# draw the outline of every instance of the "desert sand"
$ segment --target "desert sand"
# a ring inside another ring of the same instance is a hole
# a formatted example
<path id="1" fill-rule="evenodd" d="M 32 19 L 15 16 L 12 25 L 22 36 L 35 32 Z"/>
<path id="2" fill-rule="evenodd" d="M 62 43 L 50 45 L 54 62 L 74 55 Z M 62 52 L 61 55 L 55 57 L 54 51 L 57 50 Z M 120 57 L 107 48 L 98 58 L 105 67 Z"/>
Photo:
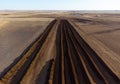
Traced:
<path id="1" fill-rule="evenodd" d="M 1 72 L 15 60 L 15 58 L 19 57 L 26 48 L 41 34 L 49 23 L 49 22 L 53 20 L 51 17 L 51 19 L 49 18 L 43 18 L 35 19 L 37 18 L 32 19 L 26 18 L 27 19 L 11 18 L 0 18 L 1 19 L 0 22 L 1 23 L 0 26 L 0 72 Z"/>
<path id="2" fill-rule="evenodd" d="M 90 46 L 99 56 L 103 61 L 115 74 L 116 76 L 120 78 L 120 69 L 119 71 L 120 65 L 120 61 L 119 63 L 120 57 L 120 30 L 120 13 L 110 12 L 109 13 L 105 12 L 100 13 L 98 12 L 89 12 L 71 11 L 4 11 L 0 12 L 0 61 L 0 72 L 1 72 L 9 66 L 16 58 L 20 56 L 25 49 L 40 35 L 41 35 L 47 26 L 52 20 L 57 19 L 59 23 L 59 19 L 67 19 L 75 28 L 79 34 Z M 56 46 L 55 47 L 56 29 L 58 27 L 53 27 L 53 29 L 50 33 L 47 38 L 48 38 L 45 42 L 41 50 L 37 55 L 36 59 L 34 59 L 38 61 L 33 61 L 30 68 L 25 76 L 24 75 L 25 79 L 21 81 L 24 84 L 25 82 L 30 83 L 35 82 L 35 79 L 31 80 L 34 75 L 36 78 L 39 73 L 38 71 L 41 71 L 46 62 L 51 59 L 54 59 L 56 51 L 54 51 Z M 56 22 L 57 26 L 60 24 Z M 38 72 L 35 75 L 34 72 Z M 52 70 L 51 73 L 53 73 Z M 45 52 L 47 51 L 48 53 Z M 36 67 L 35 69 L 33 68 Z"/>

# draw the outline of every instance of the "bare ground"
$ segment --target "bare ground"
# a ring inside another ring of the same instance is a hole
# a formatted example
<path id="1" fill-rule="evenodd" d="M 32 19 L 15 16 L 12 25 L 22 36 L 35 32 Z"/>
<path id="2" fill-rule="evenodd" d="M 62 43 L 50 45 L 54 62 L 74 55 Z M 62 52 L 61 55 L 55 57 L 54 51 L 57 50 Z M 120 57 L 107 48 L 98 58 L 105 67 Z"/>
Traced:
<path id="1" fill-rule="evenodd" d="M 1 72 L 12 63 L 14 59 L 20 56 L 20 55 L 27 47 L 28 46 L 35 40 L 37 36 L 41 34 L 52 19 L 43 18 L 39 18 L 39 20 L 37 19 L 38 20 L 33 19 L 35 20 L 29 19 L 16 19 L 18 20 L 11 18 L 7 19 L 3 19 L 2 17 L 0 28 L 0 72 Z"/>
<path id="2" fill-rule="evenodd" d="M 110 20 L 112 21 L 106 20 L 108 21 L 102 20 L 101 21 L 98 17 L 98 19 L 91 19 L 92 22 L 78 22 L 80 21 L 75 22 L 74 26 L 76 26 L 76 29 L 79 33 L 88 43 L 97 53 L 100 57 L 110 68 L 120 79 L 120 73 L 119 75 L 120 71 L 119 69 L 120 67 L 120 61 L 119 63 L 120 57 L 119 57 L 120 55 L 120 51 L 119 51 L 120 49 L 119 44 L 120 40 L 119 38 L 120 34 L 119 27 L 120 27 L 118 19 L 116 20 L 118 21 L 114 21 Z M 87 20 L 89 20 L 88 18 Z M 86 21 L 86 18 L 85 19 Z M 76 24 L 78 25 L 75 25 Z"/>
<path id="3" fill-rule="evenodd" d="M 61 12 L 57 13 L 58 12 L 54 13 L 54 11 L 52 14 L 48 13 L 39 13 L 37 12 L 36 14 L 32 12 L 23 12 L 19 13 L 13 12 L 8 14 L 7 12 L 2 12 L 4 13 L 0 13 L 0 37 L 0 72 L 4 70 L 7 66 L 11 64 L 15 58 L 19 56 L 28 45 L 41 33 L 42 33 L 46 26 L 47 25 L 48 25 L 51 20 L 50 17 L 54 17 L 70 18 L 76 25 L 77 23 L 77 27 L 76 29 L 79 33 L 88 43 L 97 53 L 97 54 L 101 56 L 101 58 L 110 68 L 120 79 L 120 69 L 119 71 L 120 65 L 120 61 L 119 63 L 120 57 L 120 43 L 119 45 L 120 39 L 120 15 L 118 14 L 78 14 Z M 41 58 L 41 62 L 37 62 L 41 64 L 41 67 L 38 67 L 40 70 L 42 67 L 48 59 L 50 59 L 49 54 L 48 56 L 49 53 L 42 52 L 42 54 L 45 54 L 45 57 Z M 46 49 L 47 50 L 51 53 L 55 47 L 53 44 L 55 39 L 53 38 L 44 44 L 49 45 L 44 47 L 48 48 L 46 47 L 51 46 L 53 47 Z M 30 73 L 30 72 L 26 74 L 28 75 L 32 75 L 35 73 Z M 41 18 L 39 17 L 49 17 L 49 18 Z M 30 83 L 30 80 L 26 81 L 28 82 Z M 24 83 L 25 81 L 21 81 Z M 48 42 L 51 41 L 52 40 L 52 42 Z"/>
<path id="4" fill-rule="evenodd" d="M 116 54 L 120 55 L 120 46 L 119 44 L 120 40 L 119 36 L 120 38 L 120 18 L 116 18 L 116 21 L 114 17 L 114 20 L 113 17 L 109 17 L 109 20 L 108 18 L 107 20 L 108 16 L 106 19 L 104 16 L 104 19 L 99 18 L 93 19 L 92 18 L 91 22 L 87 22 L 85 23 L 78 21 L 76 21 L 76 24 L 78 24 L 81 30 L 82 30 L 87 33 L 87 35 L 93 36 L 94 37 L 98 40 L 100 41 L 110 49 L 116 53 Z"/>

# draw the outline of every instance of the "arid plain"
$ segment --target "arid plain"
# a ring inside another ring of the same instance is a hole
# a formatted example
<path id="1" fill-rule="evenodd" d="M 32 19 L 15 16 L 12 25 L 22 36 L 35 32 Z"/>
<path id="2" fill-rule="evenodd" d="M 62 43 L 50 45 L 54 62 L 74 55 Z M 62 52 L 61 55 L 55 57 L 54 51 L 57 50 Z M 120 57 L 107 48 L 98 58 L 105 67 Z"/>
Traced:
<path id="1" fill-rule="evenodd" d="M 75 29 L 79 34 L 89 45 L 98 55 L 103 61 L 118 78 L 120 79 L 120 30 L 120 13 L 111 12 L 111 13 L 104 12 L 100 13 L 94 12 L 89 12 L 71 11 L 1 11 L 0 14 L 0 75 L 2 75 L 7 68 L 15 61 L 32 42 L 35 41 L 38 36 L 42 34 L 50 22 L 54 20 L 55 19 L 66 19 L 73 25 Z M 37 58 L 41 60 L 40 65 L 39 70 L 41 71 L 46 62 L 53 58 L 54 60 L 56 52 L 55 50 L 56 46 L 55 44 L 56 32 L 57 32 L 56 27 L 58 23 L 59 25 L 59 20 L 58 22 L 54 27 L 50 33 L 49 38 L 43 46 L 44 46 L 43 50 L 46 50 L 42 51 L 38 54 L 42 54 L 43 58 Z M 21 83 L 24 84 L 34 84 L 34 81 L 31 80 L 37 80 L 31 77 L 35 74 L 29 75 L 33 71 L 31 70 L 25 75 L 25 79 L 23 79 Z M 53 79 L 49 80 L 49 83 L 52 84 L 52 80 Z M 30 66 L 35 67 L 34 64 L 36 63 L 34 63 Z M 26 79 L 28 75 L 30 79 Z M 37 75 L 39 72 L 37 69 L 36 72 L 38 71 Z M 52 75 L 52 70 L 51 73 Z"/>

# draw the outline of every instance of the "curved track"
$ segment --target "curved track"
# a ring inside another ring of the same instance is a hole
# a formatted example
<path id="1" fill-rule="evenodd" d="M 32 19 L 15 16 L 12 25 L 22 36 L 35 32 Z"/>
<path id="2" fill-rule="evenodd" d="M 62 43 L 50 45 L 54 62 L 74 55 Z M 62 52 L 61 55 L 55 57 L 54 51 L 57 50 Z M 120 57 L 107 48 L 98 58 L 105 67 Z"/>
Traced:
<path id="1" fill-rule="evenodd" d="M 60 22 L 57 28 L 56 41 L 56 57 L 52 60 L 48 62 L 47 63 L 43 68 L 40 73 L 36 79 L 36 84 L 120 84 L 120 80 L 109 68 L 94 51 L 84 40 L 78 33 L 70 23 L 66 20 L 60 20 Z M 51 22 L 46 29 L 41 35 L 29 48 L 20 58 L 19 60 L 15 61 L 13 65 L 6 71 L 5 72 L 0 78 L 0 83 L 3 84 L 17 84 L 21 83 L 21 80 L 23 80 L 24 76 L 27 72 L 32 62 L 34 62 L 36 57 L 37 53 L 40 52 L 41 46 L 43 45 L 49 34 L 49 33 L 55 24 L 56 24 L 57 20 L 55 20 Z"/>

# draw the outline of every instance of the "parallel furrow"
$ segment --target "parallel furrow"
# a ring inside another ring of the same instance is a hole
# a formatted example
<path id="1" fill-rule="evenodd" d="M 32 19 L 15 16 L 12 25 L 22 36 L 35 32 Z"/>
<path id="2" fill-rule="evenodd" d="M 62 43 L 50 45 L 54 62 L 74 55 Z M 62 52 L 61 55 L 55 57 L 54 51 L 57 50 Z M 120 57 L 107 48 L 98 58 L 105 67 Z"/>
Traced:
<path id="1" fill-rule="evenodd" d="M 10 66 L 10 67 L 2 77 L 1 75 L 0 82 L 1 82 L 5 84 L 19 84 L 22 79 L 29 68 L 30 65 L 34 60 L 38 52 L 46 39 L 49 34 L 49 33 L 51 30 L 53 26 L 53 24 L 54 26 L 57 20 L 55 20 L 53 21 L 48 25 L 46 29 L 40 36 L 27 52 L 25 53 L 24 54 L 16 63 L 13 64 L 15 65 Z"/>
<path id="2" fill-rule="evenodd" d="M 93 83 L 100 84 L 119 84 L 120 82 L 120 80 L 109 68 L 101 59 L 83 39 L 74 28 L 67 20 L 61 20 L 60 26 L 58 27 L 56 43 L 56 46 L 58 50 L 56 57 L 56 66 L 58 62 L 57 61 L 59 60 L 59 66 L 58 66 L 55 68 L 60 70 L 57 71 L 61 71 L 58 73 L 62 73 L 58 76 L 60 77 L 56 80 L 53 80 L 57 83 L 55 84 L 95 84 Z M 57 74 L 56 71 L 54 74 L 58 75 Z M 60 68 L 64 67 L 64 69 L 62 69 Z M 63 81 L 62 83 L 59 81 Z M 55 76 L 54 79 L 56 78 Z M 59 58 L 58 57 L 59 55 Z"/>
<path id="3" fill-rule="evenodd" d="M 60 21 L 58 18 L 59 21 L 55 20 L 51 22 L 43 33 L 37 38 L 35 42 L 33 42 L 25 52 L 20 56 L 18 60 L 13 63 L 0 77 L 0 84 L 18 84 L 23 83 L 21 84 L 28 83 L 33 84 L 31 83 L 40 84 L 120 84 L 120 80 L 109 68 L 104 62 L 90 46 L 84 40 L 78 33 L 75 29 L 69 22 L 68 20 L 61 19 Z M 51 60 L 47 61 L 45 60 L 46 63 L 42 69 L 41 70 L 41 66 L 38 65 L 42 62 L 41 58 L 45 59 L 53 55 L 55 55 L 55 57 L 53 56 Z M 56 35 L 56 41 L 54 38 L 54 42 L 56 42 L 54 48 L 47 46 L 47 44 L 52 45 L 48 43 L 51 41 L 52 43 L 53 41 L 47 39 L 51 39 L 53 37 L 53 33 L 55 38 L 55 35 Z M 55 53 L 54 54 L 48 53 L 47 53 L 50 49 L 52 53 L 55 49 Z M 26 83 L 26 78 L 29 81 L 27 82 Z M 54 31 L 55 32 L 57 33 L 54 34 Z M 57 27 L 57 32 L 56 30 Z"/>

